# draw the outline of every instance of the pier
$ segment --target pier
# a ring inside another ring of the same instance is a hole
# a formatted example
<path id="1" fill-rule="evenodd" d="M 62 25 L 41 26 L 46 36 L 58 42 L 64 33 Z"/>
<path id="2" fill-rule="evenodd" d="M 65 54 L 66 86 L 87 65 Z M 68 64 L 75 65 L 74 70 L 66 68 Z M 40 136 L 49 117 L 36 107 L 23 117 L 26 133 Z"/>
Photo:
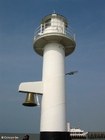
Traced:
<path id="1" fill-rule="evenodd" d="M 88 132 L 87 136 L 88 138 L 88 139 L 101 138 L 105 138 L 105 132 Z"/>

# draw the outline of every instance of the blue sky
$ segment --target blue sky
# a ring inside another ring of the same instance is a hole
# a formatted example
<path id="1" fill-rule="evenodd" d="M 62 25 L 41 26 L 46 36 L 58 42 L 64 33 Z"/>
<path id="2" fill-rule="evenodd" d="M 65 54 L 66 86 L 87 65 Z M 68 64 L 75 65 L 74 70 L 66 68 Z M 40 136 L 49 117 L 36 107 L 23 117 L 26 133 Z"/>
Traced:
<path id="1" fill-rule="evenodd" d="M 66 84 L 67 106 L 67 121 L 69 121 L 72 127 L 78 127 L 78 122 L 80 122 L 80 127 L 86 131 L 105 131 L 105 0 L 30 0 L 0 0 L 0 132 L 29 133 L 39 133 L 40 129 L 40 107 L 30 108 L 22 106 L 22 103 L 25 101 L 26 95 L 25 93 L 18 93 L 18 87 L 21 82 L 41 81 L 42 77 L 42 64 L 43 58 L 35 53 L 33 49 L 33 41 L 34 33 L 35 29 L 39 26 L 43 17 L 47 15 L 52 14 L 55 9 L 56 14 L 60 14 L 67 18 L 70 26 L 74 29 L 76 36 L 76 48 L 74 52 L 69 56 L 65 58 L 66 66 L 66 72 L 77 70 L 79 71 L 75 75 L 66 77 Z"/>

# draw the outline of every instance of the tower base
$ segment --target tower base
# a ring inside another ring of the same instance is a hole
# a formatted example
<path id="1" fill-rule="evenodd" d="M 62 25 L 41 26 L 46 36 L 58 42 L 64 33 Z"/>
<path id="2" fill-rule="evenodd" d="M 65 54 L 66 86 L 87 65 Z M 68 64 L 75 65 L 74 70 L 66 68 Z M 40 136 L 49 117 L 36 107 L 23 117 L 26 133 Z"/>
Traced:
<path id="1" fill-rule="evenodd" d="M 68 132 L 40 132 L 40 140 L 72 140 L 70 136 L 70 133 Z"/>

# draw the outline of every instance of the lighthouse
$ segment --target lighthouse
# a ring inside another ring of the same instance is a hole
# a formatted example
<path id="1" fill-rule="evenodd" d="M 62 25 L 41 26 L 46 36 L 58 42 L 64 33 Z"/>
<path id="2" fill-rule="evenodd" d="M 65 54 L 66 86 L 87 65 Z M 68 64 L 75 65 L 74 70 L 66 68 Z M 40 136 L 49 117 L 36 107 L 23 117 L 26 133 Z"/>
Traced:
<path id="1" fill-rule="evenodd" d="M 43 58 L 42 81 L 30 82 L 25 82 L 20 84 L 19 87 L 19 92 L 22 92 L 27 93 L 27 98 L 24 104 L 22 105 L 29 106 L 37 106 L 37 103 L 34 103 L 34 100 L 30 98 L 29 94 L 35 95 L 40 95 L 42 96 L 41 101 L 41 106 L 40 127 L 40 140 L 70 140 L 70 135 L 68 131 L 67 130 L 66 109 L 66 98 L 65 77 L 65 57 L 69 55 L 75 50 L 76 44 L 75 39 L 75 35 L 72 30 L 68 23 L 67 19 L 63 16 L 55 13 L 52 14 L 44 17 L 41 22 L 40 26 L 35 30 L 33 46 L 34 49 L 37 54 L 43 57 Z"/>

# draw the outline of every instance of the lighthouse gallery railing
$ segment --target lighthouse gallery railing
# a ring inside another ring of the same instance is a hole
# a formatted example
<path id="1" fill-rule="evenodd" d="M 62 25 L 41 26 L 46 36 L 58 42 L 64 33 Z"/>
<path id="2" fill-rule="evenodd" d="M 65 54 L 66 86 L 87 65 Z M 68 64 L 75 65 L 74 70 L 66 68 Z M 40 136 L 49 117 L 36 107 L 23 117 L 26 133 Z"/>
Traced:
<path id="1" fill-rule="evenodd" d="M 43 35 L 47 33 L 47 34 L 50 33 L 57 33 L 64 34 L 71 37 L 75 42 L 75 35 L 72 28 L 70 26 L 63 23 L 62 25 L 61 22 L 57 22 L 53 21 L 54 22 L 50 22 L 42 24 L 35 30 L 34 34 L 34 38 L 35 40 L 38 36 Z"/>

